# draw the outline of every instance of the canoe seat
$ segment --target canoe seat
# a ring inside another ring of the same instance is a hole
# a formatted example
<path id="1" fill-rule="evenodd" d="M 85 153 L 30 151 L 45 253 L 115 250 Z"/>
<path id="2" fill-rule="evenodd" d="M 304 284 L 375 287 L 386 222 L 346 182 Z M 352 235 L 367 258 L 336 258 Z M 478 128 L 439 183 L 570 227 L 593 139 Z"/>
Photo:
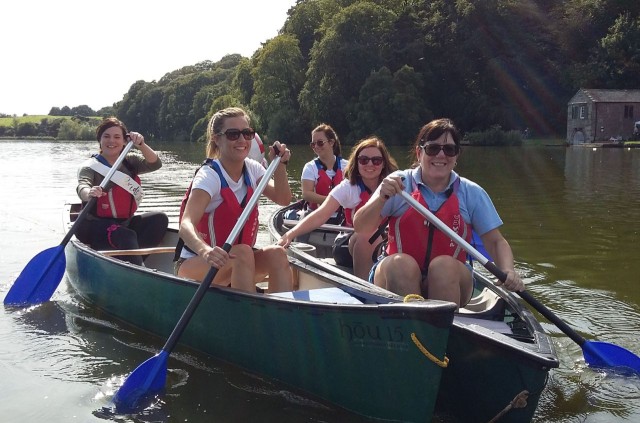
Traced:
<path id="1" fill-rule="evenodd" d="M 461 308 L 458 312 L 459 314 L 479 316 L 483 316 L 488 318 L 495 316 L 501 319 L 503 315 L 505 307 L 505 301 L 488 288 L 484 288 L 479 294 L 474 296 L 465 307 Z"/>
<path id="2" fill-rule="evenodd" d="M 324 288 L 301 291 L 293 291 L 268 294 L 275 296 L 305 301 L 322 302 L 338 304 L 363 304 L 361 301 L 340 289 L 335 287 Z"/>

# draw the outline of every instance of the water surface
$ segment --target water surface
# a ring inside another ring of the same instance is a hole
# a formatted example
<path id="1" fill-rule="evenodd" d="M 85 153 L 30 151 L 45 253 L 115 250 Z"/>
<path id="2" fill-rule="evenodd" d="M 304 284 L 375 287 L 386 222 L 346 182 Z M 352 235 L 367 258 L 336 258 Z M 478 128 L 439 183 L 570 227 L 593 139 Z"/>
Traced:
<path id="1" fill-rule="evenodd" d="M 505 224 L 502 230 L 513 248 L 517 263 L 530 292 L 588 340 L 608 341 L 640 354 L 640 262 L 637 258 L 640 247 L 640 150 L 567 148 L 554 147 L 480 148 L 466 147 L 456 169 L 488 190 Z M 107 406 L 115 384 L 142 362 L 160 350 L 165 340 L 142 334 L 82 303 L 63 279 L 51 302 L 21 310 L 3 309 L 0 315 L 0 405 L 3 422 L 75 422 L 104 421 L 133 422 L 199 422 L 203 421 L 328 422 L 359 421 L 353 415 L 323 406 L 278 384 L 263 380 L 202 354 L 178 347 L 169 360 L 171 392 L 148 410 L 133 416 L 115 416 Z M 61 211 L 66 200 L 75 200 L 76 168 L 98 147 L 96 142 L 0 141 L 0 146 L 0 294 L 2 298 L 22 269 L 36 253 L 59 244 L 63 237 Z M 585 368 L 580 348 L 554 326 L 544 322 L 543 327 L 551 333 L 561 361 L 560 368 L 552 371 L 535 418 L 536 422 L 617 422 L 640 421 L 640 379 Z M 175 226 L 180 200 L 205 151 L 203 145 L 155 145 L 165 164 L 162 170 L 142 177 L 147 195 L 140 210 L 164 210 Z M 307 146 L 296 147 L 288 170 L 297 196 L 302 166 L 313 154 Z M 404 167 L 408 165 L 404 148 L 393 148 L 393 154 Z M 262 200 L 261 217 L 262 223 L 276 206 Z M 268 235 L 262 234 L 258 243 L 268 243 Z"/>

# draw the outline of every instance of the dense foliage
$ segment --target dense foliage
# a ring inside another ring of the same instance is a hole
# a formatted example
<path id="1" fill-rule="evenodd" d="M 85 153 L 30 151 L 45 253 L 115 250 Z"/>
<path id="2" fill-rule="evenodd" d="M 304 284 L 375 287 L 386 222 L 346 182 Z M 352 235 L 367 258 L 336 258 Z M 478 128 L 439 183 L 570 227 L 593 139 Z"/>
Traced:
<path id="1" fill-rule="evenodd" d="M 322 121 L 333 125 L 347 143 L 374 132 L 390 143 L 409 143 L 422 123 L 434 117 L 451 117 L 466 132 L 526 130 L 535 137 L 560 135 L 566 130 L 566 104 L 579 88 L 637 88 L 640 77 L 640 3 L 636 0 L 300 0 L 292 7 L 278 36 L 265 42 L 250 59 L 231 54 L 216 62 L 205 61 L 170 72 L 158 81 L 137 81 L 114 107 L 117 117 L 148 136 L 171 141 L 203 141 L 207 119 L 222 106 L 239 105 L 251 111 L 255 128 L 266 137 L 292 143 L 308 142 L 310 129 Z"/>

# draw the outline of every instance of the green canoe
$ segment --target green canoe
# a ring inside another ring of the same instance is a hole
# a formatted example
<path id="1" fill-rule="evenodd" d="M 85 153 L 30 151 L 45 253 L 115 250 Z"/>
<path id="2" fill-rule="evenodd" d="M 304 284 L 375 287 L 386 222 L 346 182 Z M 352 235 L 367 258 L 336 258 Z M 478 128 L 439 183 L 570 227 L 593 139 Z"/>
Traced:
<path id="1" fill-rule="evenodd" d="M 550 369 L 558 367 L 559 363 L 552 342 L 532 313 L 511 293 L 494 285 L 483 273 L 484 269 L 477 269 L 475 294 L 470 303 L 455 314 L 446 351 L 449 362 L 448 367 L 443 371 L 435 413 L 453 417 L 455 421 L 467 423 L 485 423 L 495 418 L 500 422 L 530 422 L 533 418 L 541 394 L 546 385 Z M 349 231 L 353 229 L 330 224 L 326 224 L 289 248 L 290 254 L 304 263 L 353 283 L 364 282 L 354 276 L 351 268 L 336 266 L 332 256 L 333 240 L 340 231 Z M 298 221 L 286 218 L 296 214 L 303 203 L 299 202 L 280 209 L 273 214 L 269 222 L 269 230 L 272 240 L 276 240 Z M 396 301 L 402 301 L 402 297 L 396 296 Z M 522 398 L 526 398 L 525 402 L 517 400 Z M 513 402 L 513 406 L 503 412 Z"/>
<path id="2" fill-rule="evenodd" d="M 431 422 L 446 360 L 446 350 L 455 307 L 452 303 L 437 301 L 402 302 L 395 296 L 361 281 L 353 281 L 324 272 L 291 256 L 290 261 L 298 288 L 295 292 L 276 294 L 247 293 L 228 288 L 210 287 L 181 338 L 183 344 L 236 365 L 253 373 L 279 381 L 312 398 L 371 418 L 394 421 Z M 175 277 L 172 273 L 172 253 L 168 247 L 175 246 L 178 234 L 170 229 L 161 246 L 148 252 L 144 267 L 131 264 L 97 251 L 73 238 L 66 246 L 67 274 L 72 287 L 89 303 L 122 321 L 163 338 L 168 337 L 198 287 L 197 281 Z M 69 223 L 77 216 L 78 204 L 66 207 L 65 217 Z"/>

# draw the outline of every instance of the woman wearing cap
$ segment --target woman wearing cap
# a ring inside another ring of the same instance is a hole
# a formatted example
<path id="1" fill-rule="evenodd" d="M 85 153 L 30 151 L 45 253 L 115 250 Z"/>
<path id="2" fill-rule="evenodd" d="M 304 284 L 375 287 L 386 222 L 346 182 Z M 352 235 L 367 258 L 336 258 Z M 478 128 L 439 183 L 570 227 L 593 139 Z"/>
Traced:
<path id="1" fill-rule="evenodd" d="M 77 194 L 84 203 L 88 202 L 92 196 L 97 198 L 96 206 L 81 224 L 76 235 L 80 240 L 98 250 L 117 249 L 136 249 L 156 246 L 162 240 L 168 225 L 168 217 L 162 212 L 152 212 L 134 215 L 143 196 L 143 192 L 139 175 L 157 170 L 163 165 L 159 156 L 146 142 L 140 133 L 128 131 L 124 123 L 112 117 L 106 119 L 97 127 L 96 134 L 101 150 L 81 166 L 78 172 Z M 105 176 L 120 155 L 129 139 L 133 142 L 140 153 L 128 153 L 118 170 L 104 190 L 100 186 Z M 118 257 L 136 264 L 143 264 L 141 256 L 132 255 Z"/>
<path id="2" fill-rule="evenodd" d="M 475 183 L 458 175 L 454 170 L 461 151 L 460 146 L 461 136 L 450 119 L 436 119 L 422 127 L 415 141 L 413 149 L 417 166 L 411 169 L 396 172 L 384 179 L 367 204 L 356 213 L 353 224 L 356 231 L 370 231 L 384 218 L 389 217 L 389 240 L 385 254 L 374 266 L 369 277 L 375 284 L 402 295 L 417 294 L 427 298 L 451 301 L 462 307 L 467 304 L 473 293 L 472 266 L 466 262 L 466 252 L 444 234 L 428 223 L 423 216 L 407 204 L 399 193 L 403 190 L 409 193 L 461 236 L 470 242 L 472 229 L 479 234 L 485 247 L 494 259 L 497 266 L 507 273 L 506 288 L 513 291 L 524 290 L 524 284 L 515 270 L 512 250 L 498 229 L 503 223 L 486 191 Z"/>
<path id="3" fill-rule="evenodd" d="M 184 243 L 175 267 L 176 275 L 201 281 L 212 266 L 219 269 L 212 283 L 217 285 L 228 286 L 250 292 L 256 292 L 255 284 L 269 275 L 269 292 L 290 291 L 293 285 L 292 275 L 285 250 L 281 246 L 271 245 L 258 249 L 254 248 L 258 229 L 258 207 L 251 213 L 236 242 L 228 254 L 222 247 L 266 170 L 256 161 L 248 158 L 249 151 L 254 140 L 255 132 L 249 125 L 249 117 L 243 109 L 233 107 L 218 111 L 212 117 L 208 126 L 207 160 L 197 172 L 183 202 L 179 234 Z M 264 189 L 265 196 L 279 205 L 288 205 L 292 195 L 289 185 L 286 168 L 291 153 L 285 146 L 276 141 L 269 151 L 270 159 L 275 157 L 274 145 L 282 158 L 273 178 Z"/>

